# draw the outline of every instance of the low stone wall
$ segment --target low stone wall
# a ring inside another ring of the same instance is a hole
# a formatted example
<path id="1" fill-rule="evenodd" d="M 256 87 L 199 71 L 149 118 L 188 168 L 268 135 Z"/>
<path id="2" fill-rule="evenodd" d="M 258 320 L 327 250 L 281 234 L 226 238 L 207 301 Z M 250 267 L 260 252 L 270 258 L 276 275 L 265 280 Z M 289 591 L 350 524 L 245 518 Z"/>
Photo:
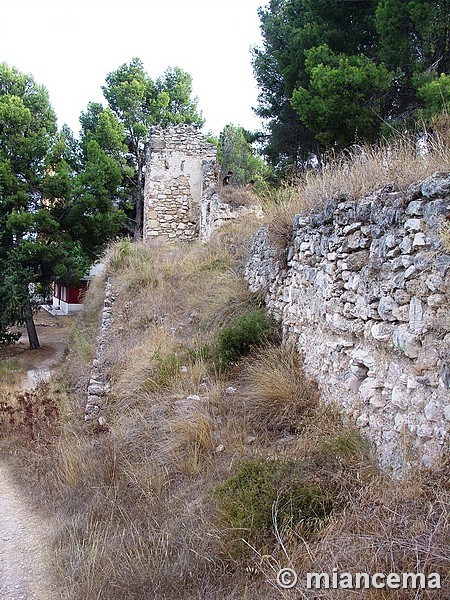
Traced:
<path id="1" fill-rule="evenodd" d="M 343 197 L 330 200 L 321 213 L 293 219 L 293 236 L 289 244 L 287 266 L 281 261 L 264 228 L 255 237 L 245 274 L 252 291 L 266 291 L 267 307 L 281 323 L 285 338 L 293 339 L 304 359 L 305 368 L 318 379 L 324 400 L 338 402 L 349 416 L 375 445 L 381 465 L 398 475 L 418 466 L 431 466 L 443 452 L 448 451 L 450 366 L 450 328 L 449 289 L 450 257 L 443 244 L 439 234 L 444 218 L 450 211 L 450 174 L 436 174 L 402 194 L 388 187 L 354 203 Z"/>
<path id="2" fill-rule="evenodd" d="M 105 374 L 107 365 L 106 350 L 108 343 L 108 338 L 111 327 L 113 323 L 113 306 L 115 300 L 112 283 L 108 277 L 105 283 L 105 294 L 104 305 L 102 310 L 100 330 L 96 340 L 96 353 L 92 365 L 88 386 L 84 417 L 85 422 L 94 422 L 96 427 L 106 427 L 106 415 L 105 411 L 107 400 L 107 396 L 110 390 L 110 384 Z"/>

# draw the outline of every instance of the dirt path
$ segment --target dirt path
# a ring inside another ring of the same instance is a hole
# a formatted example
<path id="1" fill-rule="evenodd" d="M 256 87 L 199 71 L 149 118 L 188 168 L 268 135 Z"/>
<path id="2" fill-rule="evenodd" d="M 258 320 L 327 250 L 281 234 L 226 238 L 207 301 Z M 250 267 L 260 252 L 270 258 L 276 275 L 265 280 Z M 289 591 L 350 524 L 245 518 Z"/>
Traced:
<path id="1" fill-rule="evenodd" d="M 45 550 L 48 546 L 47 539 L 47 530 L 43 521 L 34 513 L 29 510 L 13 483 L 5 466 L 0 463 L 0 600 L 50 600 L 51 596 L 45 584 L 46 566 Z"/>
<path id="2" fill-rule="evenodd" d="M 16 487 L 6 464 L 0 460 L 0 600 L 52 600 L 52 596 L 47 584 L 50 561 L 46 554 L 49 547 L 49 533 L 51 529 L 48 523 L 28 507 L 24 498 Z M 16 359 L 24 375 L 21 387 L 26 390 L 34 387 L 40 380 L 49 378 L 52 370 L 62 361 L 69 331 L 69 317 L 55 317 L 41 309 L 35 319 L 36 326 L 41 346 L 40 350 L 30 350 L 25 330 L 19 342 L 12 346 L 2 349 L 0 353 L 0 360 Z"/>
<path id="3" fill-rule="evenodd" d="M 30 350 L 26 329 L 21 329 L 22 336 L 17 343 L 0 349 L 0 360 L 17 360 L 19 367 L 24 372 L 24 377 L 22 385 L 23 389 L 33 388 L 41 380 L 46 380 L 50 378 L 52 368 L 60 364 L 63 358 L 69 334 L 71 317 L 63 316 L 54 316 L 41 308 L 34 319 L 41 347 L 36 350 Z"/>

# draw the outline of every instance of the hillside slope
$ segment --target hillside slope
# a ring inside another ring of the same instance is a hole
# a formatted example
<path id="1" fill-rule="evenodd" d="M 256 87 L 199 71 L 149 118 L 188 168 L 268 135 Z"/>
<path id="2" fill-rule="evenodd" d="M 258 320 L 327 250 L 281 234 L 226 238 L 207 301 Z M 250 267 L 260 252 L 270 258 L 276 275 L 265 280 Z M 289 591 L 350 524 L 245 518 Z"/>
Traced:
<path id="1" fill-rule="evenodd" d="M 32 405 L 38 419 L 3 432 L 14 472 L 36 503 L 55 513 L 53 587 L 65 600 L 165 600 L 209 600 L 297 598 L 446 599 L 450 594 L 448 546 L 449 462 L 396 482 L 378 469 L 369 444 L 333 407 L 323 405 L 315 382 L 303 372 L 301 359 L 292 347 L 283 345 L 276 325 L 267 315 L 260 296 L 249 291 L 242 276 L 257 222 L 247 222 L 219 229 L 208 244 L 145 246 L 122 240 L 110 248 L 106 256 L 106 276 L 112 287 L 111 318 L 100 354 L 97 342 L 104 303 L 105 278 L 93 283 L 73 331 L 65 363 L 51 391 L 37 391 Z M 353 573 L 439 573 L 440 589 L 306 589 L 306 572 L 333 573 L 333 569 Z M 94 370 L 109 386 L 94 417 L 84 422 L 88 385 Z M 288 566 L 300 574 L 296 588 L 286 589 L 277 584 L 277 572 Z"/>

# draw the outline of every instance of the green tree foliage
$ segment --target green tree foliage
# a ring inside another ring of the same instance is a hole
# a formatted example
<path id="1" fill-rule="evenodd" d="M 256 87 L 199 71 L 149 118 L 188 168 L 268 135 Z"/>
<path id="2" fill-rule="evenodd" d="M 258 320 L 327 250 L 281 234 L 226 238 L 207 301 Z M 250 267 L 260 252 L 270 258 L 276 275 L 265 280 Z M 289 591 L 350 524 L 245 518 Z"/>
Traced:
<path id="1" fill-rule="evenodd" d="M 135 239 L 142 239 L 144 169 L 149 141 L 149 131 L 151 126 L 159 125 L 164 126 L 180 123 L 203 125 L 202 115 L 197 110 L 197 99 L 192 99 L 192 77 L 180 68 L 168 68 L 163 76 L 154 81 L 148 76 L 140 59 L 135 58 L 128 64 L 123 64 L 116 70 L 107 75 L 105 85 L 102 89 L 110 110 L 116 119 L 115 130 L 118 135 L 117 142 L 124 144 L 119 153 L 122 158 L 118 158 L 122 171 L 122 184 L 131 200 L 130 204 L 133 208 L 134 233 Z M 99 105 L 91 104 L 87 114 L 82 115 L 81 121 L 85 135 L 87 131 L 98 128 L 97 120 L 102 113 Z M 102 149 L 111 154 L 111 148 L 104 145 L 104 140 L 95 135 Z M 122 128 L 122 138 L 118 131 Z"/>
<path id="2" fill-rule="evenodd" d="M 158 78 L 155 85 L 158 95 L 159 100 L 158 105 L 160 109 L 156 122 L 164 127 L 181 123 L 202 126 L 204 121 L 197 108 L 198 98 L 192 99 L 192 76 L 178 67 L 173 68 L 168 67 L 163 76 Z"/>
<path id="3" fill-rule="evenodd" d="M 25 75 L 3 63 L 0 68 L 0 333 L 3 341 L 9 341 L 8 327 L 26 323 L 31 347 L 39 347 L 31 310 L 31 290 L 37 287 L 47 288 L 54 277 L 59 277 L 63 283 L 75 283 L 84 275 L 108 237 L 117 230 L 122 215 L 113 211 L 112 199 L 119 176 L 116 169 L 93 143 L 87 147 L 87 160 L 83 161 L 78 145 L 66 127 L 58 134 L 56 126 L 56 117 L 50 103 L 46 89 L 35 82 L 31 76 Z"/>
<path id="4" fill-rule="evenodd" d="M 448 114 L 450 111 L 450 75 L 440 74 L 442 75 L 438 78 L 418 86 L 417 92 L 418 96 L 423 102 L 423 106 L 417 115 L 422 117 L 427 121 L 431 121 L 435 115 L 441 112 Z"/>
<path id="5" fill-rule="evenodd" d="M 254 152 L 252 142 L 256 141 L 255 136 L 243 128 L 229 124 L 225 126 L 220 135 L 218 146 L 218 153 L 221 164 L 222 178 L 229 170 L 233 171 L 233 184 L 239 186 L 243 186 L 251 180 L 255 181 L 255 189 L 261 191 L 267 188 L 266 179 L 270 176 L 271 170 L 263 159 Z"/>
<path id="6" fill-rule="evenodd" d="M 450 0 L 367 0 L 363 2 L 342 0 L 271 0 L 266 7 L 259 10 L 263 40 L 262 48 L 253 49 L 253 68 L 260 89 L 258 113 L 267 122 L 265 152 L 272 165 L 281 168 L 289 163 L 297 169 L 309 163 L 312 156 L 319 158 L 323 147 L 347 147 L 358 139 L 370 140 L 381 134 L 384 122 L 391 126 L 404 121 L 425 103 L 432 112 L 429 94 L 434 88 L 420 88 L 439 78 L 441 72 L 448 76 L 450 65 Z"/>
<path id="7" fill-rule="evenodd" d="M 40 203 L 46 179 L 46 158 L 56 132 L 56 119 L 44 87 L 37 85 L 32 78 L 3 63 L 0 66 L 0 271 L 0 328 L 3 340 L 8 340 L 8 326 L 26 322 L 30 312 L 28 286 L 30 282 L 35 281 L 44 273 L 48 264 L 39 265 L 38 254 L 45 258 L 44 243 L 36 234 L 41 226 L 48 230 L 57 228 Z M 39 347 L 32 320 L 27 322 L 31 346 Z"/>
<path id="8" fill-rule="evenodd" d="M 327 46 L 318 46 L 306 52 L 305 66 L 310 78 L 308 88 L 301 87 L 293 91 L 292 104 L 304 124 L 315 133 L 316 138 L 327 147 L 337 144 L 341 149 L 350 145 L 361 135 L 367 140 L 374 142 L 379 126 L 375 116 L 380 114 L 383 94 L 390 88 L 391 76 L 385 67 L 376 65 L 364 55 L 357 56 L 333 53 Z"/>
<path id="9" fill-rule="evenodd" d="M 390 91 L 386 114 L 391 119 L 395 121 L 409 116 L 421 103 L 422 97 L 418 94 L 417 83 L 426 74 L 434 78 L 443 73 L 449 73 L 450 65 L 450 0 L 379 0 L 375 14 L 378 37 L 377 58 L 395 73 L 395 79 Z"/>

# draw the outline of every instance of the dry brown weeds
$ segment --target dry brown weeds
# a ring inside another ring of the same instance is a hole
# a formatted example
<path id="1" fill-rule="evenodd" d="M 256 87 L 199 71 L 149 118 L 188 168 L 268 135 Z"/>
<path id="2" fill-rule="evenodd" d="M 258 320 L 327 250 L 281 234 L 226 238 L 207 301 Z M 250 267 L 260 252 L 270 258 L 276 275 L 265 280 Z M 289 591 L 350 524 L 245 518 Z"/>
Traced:
<path id="1" fill-rule="evenodd" d="M 397 190 L 405 192 L 410 185 L 440 171 L 448 172 L 450 168 L 450 148 L 448 138 L 442 135 L 429 135 L 426 153 L 420 151 L 415 138 L 399 137 L 394 141 L 378 146 L 355 146 L 338 156 L 329 155 L 321 168 L 308 170 L 303 177 L 292 186 L 282 189 L 277 196 L 270 198 L 266 201 L 270 234 L 279 248 L 285 248 L 292 234 L 292 220 L 297 213 L 304 215 L 322 210 L 325 203 L 335 197 L 344 196 L 350 200 L 362 198 L 388 185 Z"/>
<path id="2" fill-rule="evenodd" d="M 225 227 L 208 246 L 198 244 L 176 247 L 122 248 L 107 268 L 116 288 L 115 317 L 109 344 L 109 374 L 113 387 L 107 410 L 110 430 L 95 434 L 83 426 L 82 417 L 89 369 L 102 303 L 102 282 L 91 288 L 58 384 L 61 396 L 58 423 L 24 446 L 14 437 L 4 446 L 31 501 L 52 512 L 58 522 L 54 544 L 54 593 L 67 600 L 165 600 L 243 600 L 305 597 L 303 588 L 287 592 L 275 587 L 275 570 L 289 563 L 301 573 L 310 570 L 397 570 L 420 568 L 438 570 L 444 578 L 441 592 L 421 592 L 414 597 L 441 600 L 449 597 L 448 564 L 448 510 L 450 491 L 443 485 L 449 473 L 425 473 L 408 482 L 394 482 L 379 473 L 370 457 L 370 448 L 352 427 L 343 427 L 339 413 L 317 406 L 316 389 L 301 373 L 301 365 L 286 349 L 271 347 L 249 357 L 226 376 L 215 373 L 208 353 L 220 325 L 253 303 L 242 283 L 242 267 L 251 239 L 251 227 L 247 221 L 241 228 Z M 273 539 L 263 548 L 254 548 L 253 559 L 231 560 L 226 548 L 226 535 L 217 518 L 213 495 L 216 485 L 231 476 L 240 461 L 260 457 L 304 465 L 312 480 L 333 493 L 337 505 L 325 525 L 307 542 L 295 530 L 274 530 Z M 140 279 L 128 269 L 141 268 L 145 256 L 155 273 L 145 284 L 129 285 Z M 340 597 L 335 590 L 314 592 L 316 598 L 353 597 L 348 590 Z M 369 590 L 354 597 L 380 599 L 384 594 Z"/>

